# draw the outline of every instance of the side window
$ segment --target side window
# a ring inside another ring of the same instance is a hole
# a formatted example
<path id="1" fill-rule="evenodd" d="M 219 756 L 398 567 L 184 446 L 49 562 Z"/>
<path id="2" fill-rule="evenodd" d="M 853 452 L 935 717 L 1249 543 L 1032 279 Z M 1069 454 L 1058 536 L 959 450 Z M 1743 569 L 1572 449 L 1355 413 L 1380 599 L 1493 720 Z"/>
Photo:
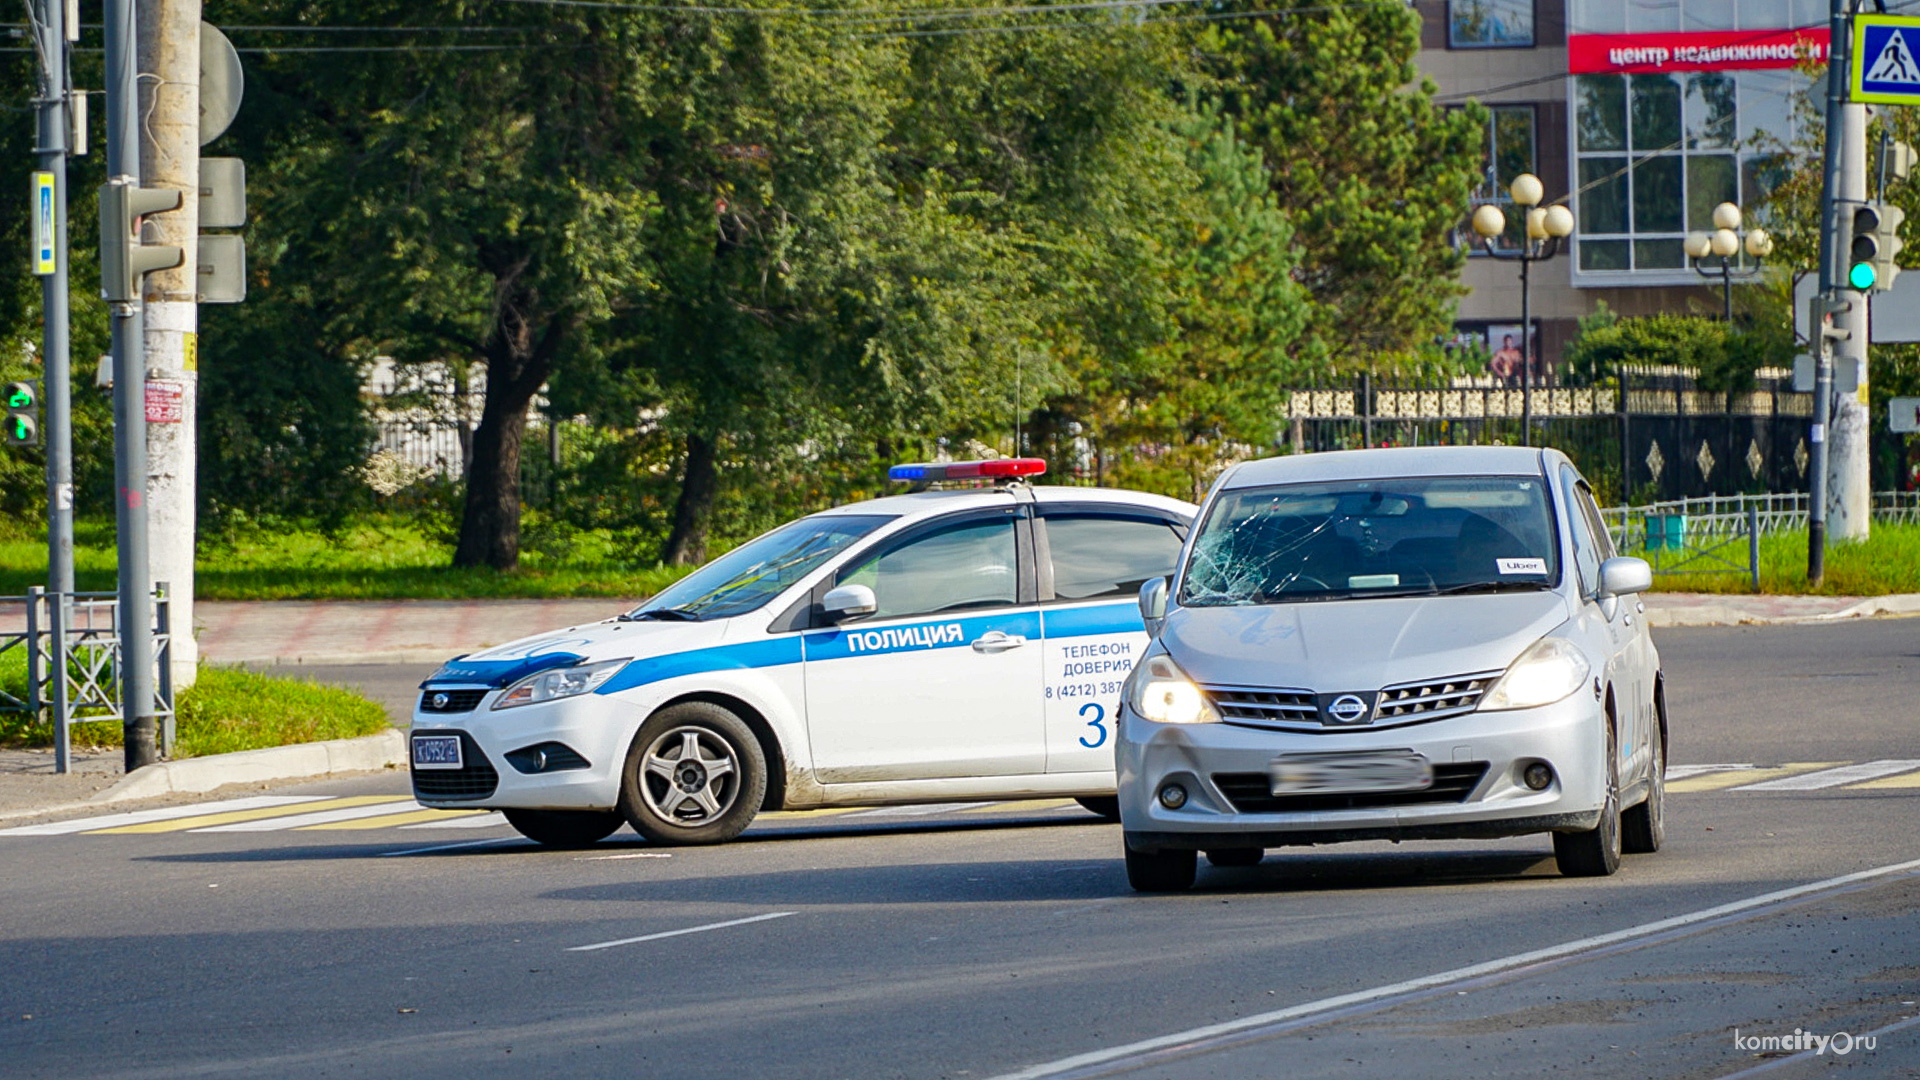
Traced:
<path id="1" fill-rule="evenodd" d="M 967 522 L 924 535 L 842 571 L 836 584 L 864 584 L 874 590 L 878 607 L 872 618 L 889 618 L 1015 604 L 1018 581 L 1014 520 L 1010 518 Z"/>
<path id="2" fill-rule="evenodd" d="M 1055 596 L 1062 600 L 1082 600 L 1111 596 L 1133 596 L 1147 579 L 1172 574 L 1183 540 L 1165 521 L 1092 514 L 1046 515 L 1043 520 L 1051 555 Z"/>
<path id="3" fill-rule="evenodd" d="M 1590 516 L 1581 502 L 1581 489 L 1584 485 L 1571 470 L 1562 470 L 1562 485 L 1579 586 L 1583 595 L 1590 596 L 1598 589 L 1598 567 L 1604 557 L 1600 545 L 1603 539 L 1596 537 Z"/>
<path id="4" fill-rule="evenodd" d="M 1590 529 L 1596 538 L 1599 557 L 1603 560 L 1614 557 L 1617 553 L 1613 546 L 1611 534 L 1608 530 L 1596 504 L 1590 486 L 1583 480 L 1577 484 L 1578 503 Z"/>

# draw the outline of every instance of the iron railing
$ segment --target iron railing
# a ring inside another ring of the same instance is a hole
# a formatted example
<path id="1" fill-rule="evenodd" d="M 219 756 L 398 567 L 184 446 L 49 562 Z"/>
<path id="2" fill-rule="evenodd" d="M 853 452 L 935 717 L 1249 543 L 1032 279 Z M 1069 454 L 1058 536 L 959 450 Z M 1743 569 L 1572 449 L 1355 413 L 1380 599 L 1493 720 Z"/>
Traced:
<path id="1" fill-rule="evenodd" d="M 0 687 L 0 712 L 23 713 L 37 720 L 43 717 L 52 723 L 56 773 L 70 772 L 72 725 L 79 723 L 124 721 L 120 625 L 117 594 L 104 592 L 57 593 L 33 586 L 26 596 L 0 597 L 0 660 L 16 648 L 24 654 L 26 673 L 25 697 L 17 696 Z M 154 713 L 159 721 L 159 748 L 163 757 L 171 755 L 175 739 L 175 712 L 171 668 L 170 606 L 164 582 L 155 589 L 153 647 L 156 668 Z"/>

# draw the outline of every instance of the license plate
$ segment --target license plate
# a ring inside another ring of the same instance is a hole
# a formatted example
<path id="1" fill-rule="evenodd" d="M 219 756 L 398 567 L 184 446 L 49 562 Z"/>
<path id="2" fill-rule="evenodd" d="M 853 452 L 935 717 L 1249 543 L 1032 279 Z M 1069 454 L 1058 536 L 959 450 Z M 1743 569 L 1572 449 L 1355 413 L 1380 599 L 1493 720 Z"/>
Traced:
<path id="1" fill-rule="evenodd" d="M 421 735 L 413 737 L 411 744 L 413 767 L 421 769 L 463 769 L 462 740 L 457 736 L 443 735 Z"/>
<path id="2" fill-rule="evenodd" d="M 1283 755 L 1273 760 L 1270 767 L 1271 790 L 1274 795 L 1307 794 L 1338 794 L 1426 790 L 1434 784 L 1431 762 L 1420 754 L 1408 750 L 1366 753 Z"/>

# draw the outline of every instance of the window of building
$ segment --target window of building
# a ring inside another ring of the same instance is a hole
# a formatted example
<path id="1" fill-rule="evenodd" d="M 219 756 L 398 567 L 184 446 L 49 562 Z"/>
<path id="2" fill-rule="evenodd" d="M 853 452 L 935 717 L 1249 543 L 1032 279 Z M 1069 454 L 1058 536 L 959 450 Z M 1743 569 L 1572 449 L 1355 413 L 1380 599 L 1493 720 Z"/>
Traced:
<path id="1" fill-rule="evenodd" d="M 1642 33 L 1743 29 L 1776 29 L 1806 26 L 1824 26 L 1829 15 L 1828 0 L 1634 0 L 1630 4 L 1621 0 L 1568 0 L 1568 31 L 1575 34 Z"/>
<path id="2" fill-rule="evenodd" d="M 1491 203 L 1500 207 L 1507 219 L 1507 231 L 1495 243 L 1500 250 L 1516 250 L 1524 235 L 1524 220 L 1512 201 L 1508 190 L 1513 180 L 1523 173 L 1536 172 L 1536 116 L 1532 105 L 1495 105 L 1488 107 L 1489 115 L 1482 149 L 1481 176 L 1470 200 L 1473 206 Z M 1460 235 L 1471 251 L 1480 252 L 1479 239 L 1463 222 Z"/>
<path id="3" fill-rule="evenodd" d="M 1682 241 L 1690 231 L 1709 231 L 1712 208 L 1728 200 L 1754 210 L 1768 190 L 1766 161 L 1780 146 L 1792 141 L 1791 96 L 1804 82 L 1795 72 L 1773 71 L 1579 75 L 1573 82 L 1572 121 L 1577 183 L 1576 259 L 1580 273 L 1629 273 L 1661 276 L 1690 275 Z"/>
<path id="4" fill-rule="evenodd" d="M 1449 0 L 1449 46 L 1455 48 L 1531 47 L 1534 43 L 1534 0 Z"/>

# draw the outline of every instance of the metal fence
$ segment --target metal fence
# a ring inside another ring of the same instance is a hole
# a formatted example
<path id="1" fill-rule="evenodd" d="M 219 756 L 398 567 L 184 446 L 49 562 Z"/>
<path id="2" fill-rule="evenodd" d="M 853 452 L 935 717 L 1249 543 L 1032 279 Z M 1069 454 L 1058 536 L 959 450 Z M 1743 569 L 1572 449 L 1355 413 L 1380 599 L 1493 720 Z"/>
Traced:
<path id="1" fill-rule="evenodd" d="M 26 677 L 23 697 L 0 686 L 0 712 L 13 712 L 50 720 L 53 728 L 56 772 L 69 772 L 72 724 L 124 721 L 120 623 L 115 593 L 55 593 L 34 586 L 26 596 L 0 597 L 0 665 L 6 664 L 8 653 L 17 650 L 23 656 Z M 171 669 L 170 607 L 164 582 L 155 587 L 153 638 L 155 665 L 155 706 L 161 755 L 171 756 L 175 739 L 175 713 Z"/>
<path id="2" fill-rule="evenodd" d="M 1759 538 L 1765 534 L 1806 528 L 1808 521 L 1808 495 L 1801 493 L 1700 497 L 1605 509 L 1601 512 L 1617 550 L 1647 559 L 1658 575 L 1741 573 L 1748 577 L 1753 590 L 1759 591 Z M 1877 523 L 1920 523 L 1920 492 L 1886 491 L 1872 494 L 1872 517 Z"/>

